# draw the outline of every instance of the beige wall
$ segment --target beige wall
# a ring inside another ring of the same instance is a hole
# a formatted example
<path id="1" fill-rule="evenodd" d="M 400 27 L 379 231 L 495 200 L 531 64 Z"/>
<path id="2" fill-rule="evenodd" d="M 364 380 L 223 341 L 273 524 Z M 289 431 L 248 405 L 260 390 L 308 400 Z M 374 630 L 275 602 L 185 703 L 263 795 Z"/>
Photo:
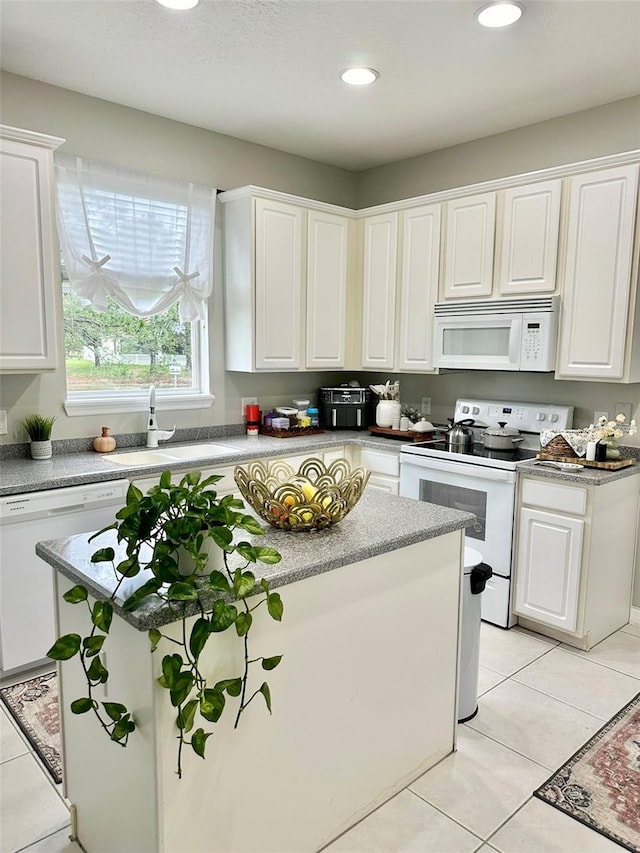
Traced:
<path id="1" fill-rule="evenodd" d="M 602 106 L 473 141 L 358 173 L 357 207 L 361 208 L 476 183 L 640 148 L 640 95 Z"/>

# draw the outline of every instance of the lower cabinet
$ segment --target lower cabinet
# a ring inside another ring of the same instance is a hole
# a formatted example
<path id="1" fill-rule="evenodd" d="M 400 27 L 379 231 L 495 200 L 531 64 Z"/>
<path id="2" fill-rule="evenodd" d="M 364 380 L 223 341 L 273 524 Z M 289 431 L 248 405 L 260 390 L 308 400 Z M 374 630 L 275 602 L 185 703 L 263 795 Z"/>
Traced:
<path id="1" fill-rule="evenodd" d="M 390 451 L 374 449 L 363 447 L 360 451 L 358 464 L 371 472 L 367 487 L 383 491 L 395 495 L 399 494 L 400 471 L 399 464 L 399 451 Z"/>
<path id="2" fill-rule="evenodd" d="M 628 476 L 599 486 L 574 484 L 525 475 L 520 479 L 515 558 L 516 595 L 515 608 L 521 625 L 586 650 L 628 622 L 631 603 L 637 517 L 640 492 L 640 476 Z"/>

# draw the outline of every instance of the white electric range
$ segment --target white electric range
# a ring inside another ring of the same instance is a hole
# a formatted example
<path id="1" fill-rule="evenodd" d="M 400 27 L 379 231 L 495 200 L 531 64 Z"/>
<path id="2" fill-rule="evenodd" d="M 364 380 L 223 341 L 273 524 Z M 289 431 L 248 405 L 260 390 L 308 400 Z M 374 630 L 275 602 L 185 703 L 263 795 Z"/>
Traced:
<path id="1" fill-rule="evenodd" d="M 478 400 L 464 398 L 455 403 L 454 422 L 469 418 L 473 419 L 474 444 L 467 450 L 449 450 L 445 439 L 404 444 L 400 452 L 400 495 L 474 513 L 477 522 L 466 530 L 466 544 L 481 552 L 484 561 L 492 567 L 493 574 L 482 596 L 482 619 L 507 629 L 517 623 L 511 603 L 512 589 L 511 583 L 517 468 L 520 462 L 534 459 L 540 448 L 539 437 L 542 428 L 570 429 L 573 421 L 573 407 L 552 404 Z M 505 451 L 489 450 L 484 447 L 482 433 L 487 429 L 504 423 L 519 430 L 524 440 L 513 450 Z"/>

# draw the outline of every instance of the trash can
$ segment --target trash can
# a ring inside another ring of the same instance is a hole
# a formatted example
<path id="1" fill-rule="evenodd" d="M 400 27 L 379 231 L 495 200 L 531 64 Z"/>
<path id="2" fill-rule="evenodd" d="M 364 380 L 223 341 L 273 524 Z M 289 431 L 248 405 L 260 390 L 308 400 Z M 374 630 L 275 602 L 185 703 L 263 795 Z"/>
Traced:
<path id="1" fill-rule="evenodd" d="M 477 698 L 478 692 L 479 648 L 481 613 L 481 594 L 484 590 L 488 579 L 493 575 L 492 568 L 484 562 L 479 551 L 465 546 L 463 566 L 463 584 L 461 608 L 461 632 L 458 677 L 458 722 L 462 723 L 474 717 L 478 709 Z"/>

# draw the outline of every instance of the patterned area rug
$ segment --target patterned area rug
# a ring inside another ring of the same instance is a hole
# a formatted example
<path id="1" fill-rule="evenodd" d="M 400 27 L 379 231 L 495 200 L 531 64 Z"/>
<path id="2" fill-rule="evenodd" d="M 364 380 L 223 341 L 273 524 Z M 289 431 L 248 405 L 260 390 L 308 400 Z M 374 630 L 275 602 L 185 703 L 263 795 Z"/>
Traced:
<path id="1" fill-rule="evenodd" d="M 619 712 L 533 794 L 634 853 L 640 853 L 640 693 Z"/>
<path id="2" fill-rule="evenodd" d="M 43 762 L 56 783 L 62 783 L 61 747 L 57 674 L 53 672 L 16 684 L 0 689 L 0 698 Z"/>

